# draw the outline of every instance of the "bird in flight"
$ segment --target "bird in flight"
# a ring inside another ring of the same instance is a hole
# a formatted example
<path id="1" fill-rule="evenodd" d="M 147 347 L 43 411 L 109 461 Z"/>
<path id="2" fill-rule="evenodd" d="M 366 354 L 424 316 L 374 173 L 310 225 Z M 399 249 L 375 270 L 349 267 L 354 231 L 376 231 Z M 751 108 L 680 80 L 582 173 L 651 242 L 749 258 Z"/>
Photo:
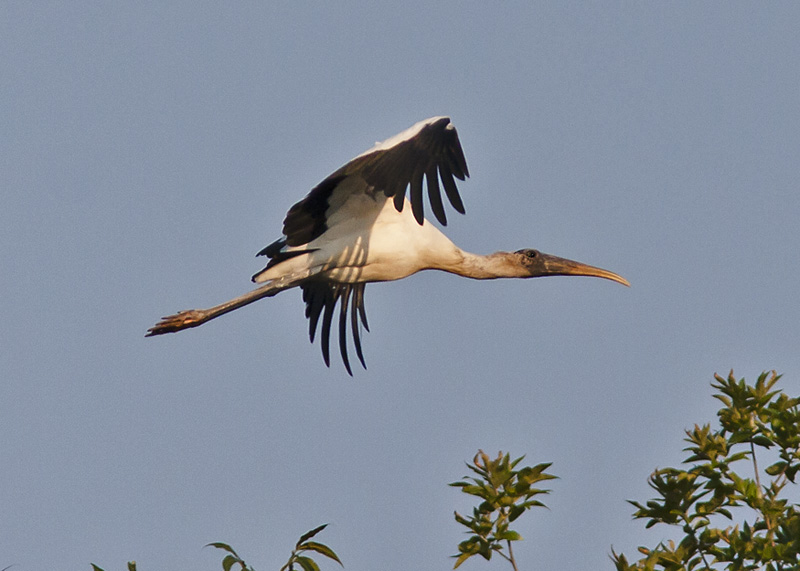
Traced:
<path id="1" fill-rule="evenodd" d="M 283 236 L 257 253 L 269 259 L 265 268 L 253 276 L 252 281 L 261 285 L 250 292 L 208 309 L 182 311 L 164 318 L 149 330 L 146 336 L 153 336 L 198 326 L 212 319 L 261 299 L 295 287 L 301 288 L 312 344 L 321 318 L 320 336 L 324 363 L 330 367 L 329 339 L 335 312 L 338 303 L 338 340 L 343 363 L 348 373 L 352 375 L 347 348 L 347 329 L 349 320 L 356 356 L 366 369 L 360 338 L 360 325 L 369 331 L 364 304 L 364 290 L 367 283 L 402 279 L 422 270 L 435 269 L 474 279 L 525 278 L 562 275 L 600 277 L 628 286 L 628 281 L 613 272 L 529 249 L 480 255 L 467 252 L 458 247 L 423 216 L 423 178 L 434 217 L 443 225 L 447 224 L 441 190 L 456 211 L 463 214 L 465 210 L 454 179 L 465 180 L 469 173 L 457 132 L 449 117 L 434 117 L 418 123 L 399 134 L 375 145 L 337 170 L 310 191 L 308 195 L 289 209 L 283 224 Z"/>

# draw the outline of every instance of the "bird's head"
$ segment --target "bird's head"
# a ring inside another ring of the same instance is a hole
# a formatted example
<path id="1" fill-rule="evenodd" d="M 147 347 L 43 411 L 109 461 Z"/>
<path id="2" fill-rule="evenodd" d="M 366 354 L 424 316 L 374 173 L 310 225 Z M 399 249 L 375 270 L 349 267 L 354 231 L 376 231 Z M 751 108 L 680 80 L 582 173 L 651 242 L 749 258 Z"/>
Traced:
<path id="1" fill-rule="evenodd" d="M 566 276 L 585 276 L 602 278 L 614 281 L 629 287 L 630 283 L 624 278 L 612 272 L 575 261 L 543 253 L 533 249 L 522 249 L 511 254 L 516 258 L 515 261 L 519 266 L 524 278 L 565 275 Z"/>

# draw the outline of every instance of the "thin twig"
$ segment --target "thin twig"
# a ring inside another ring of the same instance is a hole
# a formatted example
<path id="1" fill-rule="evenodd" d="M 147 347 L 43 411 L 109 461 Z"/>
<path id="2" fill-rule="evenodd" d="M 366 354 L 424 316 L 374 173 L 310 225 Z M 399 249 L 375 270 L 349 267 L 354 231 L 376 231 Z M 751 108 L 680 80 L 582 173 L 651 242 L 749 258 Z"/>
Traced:
<path id="1" fill-rule="evenodd" d="M 514 558 L 511 540 L 507 540 L 508 549 L 510 557 L 508 559 L 511 563 L 513 567 L 514 571 L 518 571 L 518 569 Z"/>
<path id="2" fill-rule="evenodd" d="M 751 439 L 750 441 L 751 455 L 752 457 L 754 469 L 755 478 L 758 490 L 759 499 L 763 499 L 762 490 L 759 473 L 756 455 L 753 441 Z"/>
<path id="3" fill-rule="evenodd" d="M 750 442 L 751 453 L 754 469 L 755 478 L 757 486 L 757 491 L 758 497 L 762 505 L 760 506 L 764 519 L 769 537 L 772 538 L 772 524 L 771 519 L 763 510 L 764 497 L 761 484 L 755 449 L 752 439 Z"/>

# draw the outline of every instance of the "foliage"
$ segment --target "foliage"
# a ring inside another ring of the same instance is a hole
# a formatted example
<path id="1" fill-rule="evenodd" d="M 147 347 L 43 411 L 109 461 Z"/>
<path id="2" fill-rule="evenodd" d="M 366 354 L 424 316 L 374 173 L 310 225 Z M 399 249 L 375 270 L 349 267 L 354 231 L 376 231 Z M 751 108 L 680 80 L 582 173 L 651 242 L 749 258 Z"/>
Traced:
<path id="1" fill-rule="evenodd" d="M 679 527 L 685 535 L 677 544 L 673 541 L 661 542 L 654 549 L 638 548 L 645 557 L 631 565 L 623 554 L 611 553 L 618 571 L 659 570 L 725 569 L 733 571 L 759 569 L 774 571 L 800 568 L 800 505 L 789 503 L 785 493 L 795 486 L 800 463 L 800 398 L 791 398 L 775 387 L 780 377 L 774 372 L 761 374 L 754 385 L 735 379 L 732 371 L 726 379 L 716 374 L 712 387 L 720 391 L 714 396 L 725 405 L 718 412 L 720 427 L 714 430 L 707 424 L 686 431 L 689 456 L 683 463 L 687 469 L 671 468 L 658 469 L 649 477 L 649 484 L 659 495 L 645 504 L 629 502 L 637 508 L 634 517 L 648 519 L 647 529 L 659 523 Z M 771 464 L 760 471 L 756 453 L 770 457 Z M 743 517 L 741 523 L 732 524 L 734 515 Z"/>
<path id="2" fill-rule="evenodd" d="M 242 571 L 254 571 L 252 567 L 248 566 L 244 560 L 240 557 L 230 545 L 222 542 L 214 542 L 206 545 L 203 547 L 215 547 L 229 553 L 223 558 L 222 567 L 224 571 L 230 571 L 234 565 L 239 565 L 241 570 Z"/>
<path id="3" fill-rule="evenodd" d="M 479 497 L 482 501 L 473 511 L 472 517 L 465 517 L 455 511 L 455 520 L 468 528 L 469 538 L 459 544 L 454 569 L 473 555 L 480 555 L 489 561 L 494 551 L 506 559 L 517 569 L 511 542 L 522 539 L 518 532 L 509 529 L 509 524 L 529 509 L 536 506 L 546 507 L 533 497 L 550 492 L 532 487 L 535 483 L 556 477 L 546 473 L 549 463 L 515 469 L 524 456 L 511 461 L 509 454 L 499 453 L 496 459 L 491 459 L 480 449 L 472 464 L 465 464 L 476 476 L 467 476 L 464 480 L 449 484 L 467 494 Z M 504 552 L 504 541 L 508 551 Z"/>
<path id="4" fill-rule="evenodd" d="M 305 571 L 320 571 L 318 564 L 309 556 L 303 553 L 308 552 L 315 552 L 333 560 L 342 565 L 342 563 L 334 551 L 327 546 L 310 540 L 328 525 L 324 524 L 302 535 L 297 542 L 287 562 L 279 571 L 295 571 L 296 566 Z M 205 545 L 220 549 L 228 553 L 222 560 L 222 571 L 231 571 L 235 564 L 239 566 L 240 571 L 254 571 L 236 552 L 230 545 L 220 542 L 215 542 Z M 128 562 L 128 571 L 136 571 L 136 562 Z M 92 571 L 104 571 L 99 567 L 92 564 Z"/>
<path id="5" fill-rule="evenodd" d="M 328 546 L 310 540 L 328 525 L 324 524 L 302 535 L 297 542 L 287 562 L 279 571 L 294 571 L 297 565 L 304 571 L 319 571 L 319 566 L 309 555 L 300 555 L 305 552 L 315 552 L 331 559 L 342 565 L 340 559 Z M 254 571 L 230 546 L 224 543 L 216 542 L 207 545 L 229 552 L 222 562 L 223 571 L 230 571 L 233 565 L 239 565 L 242 571 Z"/>
<path id="6" fill-rule="evenodd" d="M 683 535 L 679 541 L 662 541 L 653 548 L 639 547 L 644 557 L 630 564 L 624 554 L 611 553 L 617 571 L 763 570 L 768 571 L 800 570 L 800 504 L 789 502 L 789 492 L 798 493 L 796 478 L 800 469 L 800 397 L 790 397 L 776 387 L 780 377 L 774 372 L 761 374 L 753 386 L 730 373 L 726 379 L 716 374 L 712 386 L 723 407 L 717 412 L 719 427 L 713 428 L 708 424 L 685 431 L 688 455 L 680 468 L 657 469 L 648 480 L 657 497 L 644 503 L 630 501 L 636 509 L 633 517 L 647 520 L 646 528 L 665 523 Z M 517 569 L 511 543 L 523 538 L 508 526 L 532 507 L 546 507 L 535 497 L 549 492 L 533 485 L 556 477 L 546 472 L 550 463 L 517 468 L 524 456 L 513 460 L 501 451 L 493 460 L 480 449 L 468 466 L 471 475 L 449 485 L 481 500 L 468 517 L 455 512 L 456 521 L 467 528 L 468 539 L 459 543 L 454 569 L 476 554 L 489 561 L 495 552 Z M 311 540 L 327 526 L 323 525 L 301 535 L 282 571 L 319 571 L 319 566 L 309 554 L 316 553 L 342 564 L 337 555 L 325 545 Z M 223 571 L 254 571 L 228 544 L 217 542 L 208 545 L 227 552 L 222 561 Z M 128 571 L 137 571 L 135 562 L 128 562 Z M 104 571 L 93 564 L 92 571 Z"/>

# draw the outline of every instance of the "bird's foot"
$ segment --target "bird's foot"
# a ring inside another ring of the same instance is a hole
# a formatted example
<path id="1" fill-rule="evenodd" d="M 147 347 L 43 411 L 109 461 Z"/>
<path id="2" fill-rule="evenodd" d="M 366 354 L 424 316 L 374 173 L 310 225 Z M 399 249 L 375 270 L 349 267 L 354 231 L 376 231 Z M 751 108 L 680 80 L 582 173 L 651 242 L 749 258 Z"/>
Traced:
<path id="1" fill-rule="evenodd" d="M 161 321 L 147 331 L 146 337 L 175 332 L 200 325 L 204 322 L 204 313 L 199 310 L 185 310 L 169 316 L 163 317 Z"/>

